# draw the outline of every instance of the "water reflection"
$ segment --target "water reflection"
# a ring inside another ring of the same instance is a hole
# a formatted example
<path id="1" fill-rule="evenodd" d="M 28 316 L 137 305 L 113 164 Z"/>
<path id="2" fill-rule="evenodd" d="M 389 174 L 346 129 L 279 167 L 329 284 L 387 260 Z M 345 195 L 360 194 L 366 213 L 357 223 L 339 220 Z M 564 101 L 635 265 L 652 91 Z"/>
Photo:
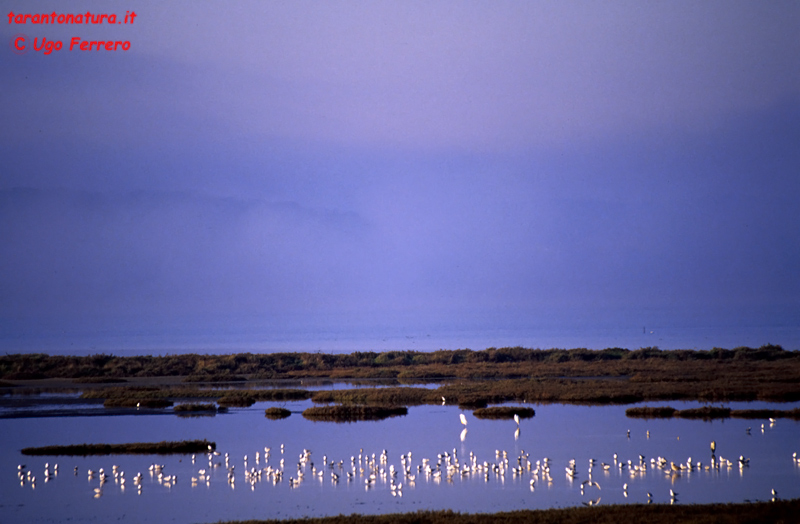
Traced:
<path id="1" fill-rule="evenodd" d="M 136 416 L 21 419 L 0 421 L 4 445 L 0 457 L 0 499 L 4 522 L 131 519 L 143 522 L 212 522 L 220 520 L 447 509 L 476 512 L 602 504 L 734 502 L 772 499 L 772 489 L 786 499 L 800 496 L 800 464 L 795 453 L 800 452 L 799 423 L 789 420 L 763 421 L 732 419 L 709 422 L 679 419 L 631 419 L 624 416 L 625 406 L 594 407 L 553 405 L 535 405 L 536 416 L 519 422 L 477 419 L 451 405 L 411 407 L 406 417 L 349 424 L 312 422 L 298 415 L 311 401 L 281 403 L 295 414 L 284 420 L 265 419 L 263 410 L 276 403 L 260 403 L 211 418 L 182 419 L 172 416 Z M 57 444 L 177 440 L 204 438 L 217 442 L 217 453 L 175 456 L 23 457 L 21 447 Z M 687 403 L 681 407 L 699 407 L 699 403 Z"/>

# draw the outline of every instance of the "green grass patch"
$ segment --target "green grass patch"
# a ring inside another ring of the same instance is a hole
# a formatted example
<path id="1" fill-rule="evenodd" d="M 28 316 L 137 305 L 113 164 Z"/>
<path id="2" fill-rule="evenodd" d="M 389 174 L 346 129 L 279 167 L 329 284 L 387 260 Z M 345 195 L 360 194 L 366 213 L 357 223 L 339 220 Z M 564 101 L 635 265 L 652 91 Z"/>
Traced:
<path id="1" fill-rule="evenodd" d="M 305 418 L 315 421 L 344 422 L 379 420 L 397 416 L 402 416 L 406 415 L 408 411 L 406 407 L 393 406 L 374 406 L 352 405 L 338 405 L 332 406 L 312 407 L 307 409 L 302 413 Z"/>
<path id="2" fill-rule="evenodd" d="M 189 441 L 165 441 L 154 443 L 99 444 L 60 445 L 24 448 L 20 451 L 25 455 L 54 455 L 77 456 L 128 454 L 185 454 L 205 452 L 216 448 L 216 443 L 205 440 L 193 440 Z"/>
<path id="3" fill-rule="evenodd" d="M 535 410 L 531 408 L 526 408 L 501 406 L 499 407 L 490 407 L 477 409 L 472 413 L 475 417 L 483 419 L 513 419 L 515 414 L 521 419 L 531 418 L 535 416 Z"/>

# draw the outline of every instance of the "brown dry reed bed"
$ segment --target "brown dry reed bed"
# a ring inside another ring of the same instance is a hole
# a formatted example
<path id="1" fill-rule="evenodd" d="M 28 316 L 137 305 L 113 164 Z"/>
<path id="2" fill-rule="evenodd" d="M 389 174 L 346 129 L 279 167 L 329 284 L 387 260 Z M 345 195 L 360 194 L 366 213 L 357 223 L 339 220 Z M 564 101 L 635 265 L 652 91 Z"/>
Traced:
<path id="1" fill-rule="evenodd" d="M 15 380 L 51 378 L 106 377 L 227 377 L 239 375 L 254 378 L 285 378 L 322 377 L 335 379 L 382 378 L 414 379 L 437 378 L 503 378 L 577 376 L 630 376 L 633 372 L 661 367 L 643 364 L 684 362 L 705 363 L 732 363 L 773 362 L 795 365 L 800 361 L 800 351 L 786 351 L 779 346 L 766 345 L 758 348 L 741 347 L 731 350 L 716 348 L 708 351 L 682 350 L 663 351 L 653 347 L 634 350 L 611 348 L 600 350 L 576 349 L 528 349 L 520 347 L 490 348 L 481 351 L 463 350 L 424 352 L 415 351 L 357 352 L 348 354 L 288 353 L 217 355 L 186 354 L 182 355 L 121 357 L 102 354 L 81 357 L 40 354 L 20 354 L 0 356 L 0 379 Z M 672 374 L 663 378 L 681 380 L 683 376 Z"/>
<path id="2" fill-rule="evenodd" d="M 162 388 L 109 387 L 84 391 L 84 398 L 156 398 L 171 399 L 206 398 L 237 405 L 248 402 L 300 400 L 310 398 L 319 403 L 403 405 L 439 404 L 443 395 L 447 402 L 471 409 L 504 402 L 562 402 L 592 404 L 623 404 L 654 400 L 748 401 L 757 400 L 779 402 L 800 400 L 800 352 L 783 350 L 779 345 L 756 348 L 716 349 L 708 351 L 641 349 L 633 351 L 617 348 L 601 350 L 536 350 L 517 348 L 423 352 L 359 352 L 343 355 L 296 353 L 257 355 L 182 355 L 159 357 L 116 357 L 105 355 L 90 357 L 67 357 L 40 355 L 7 355 L 0 358 L 0 378 L 84 376 L 164 376 L 213 375 L 284 378 L 321 377 L 334 380 L 379 377 L 408 380 L 430 377 L 450 377 L 449 382 L 436 389 L 413 387 L 372 388 L 326 391 L 251 389 L 225 391 L 191 386 Z"/>
<path id="3" fill-rule="evenodd" d="M 287 418 L 291 415 L 291 411 L 287 409 L 283 408 L 276 407 L 272 407 L 265 410 L 265 416 L 270 419 L 277 420 Z"/>
<path id="4" fill-rule="evenodd" d="M 248 406 L 258 401 L 279 401 L 302 400 L 311 398 L 311 392 L 305 390 L 287 389 L 259 389 L 237 390 L 206 389 L 194 387 L 158 387 L 154 386 L 144 387 L 115 387 L 91 389 L 83 391 L 81 398 L 90 399 L 102 398 L 102 399 L 131 402 L 134 404 L 147 400 L 190 399 L 213 399 L 222 404 L 233 406 Z"/>
<path id="5" fill-rule="evenodd" d="M 697 418 L 706 420 L 730 418 L 758 419 L 781 418 L 788 418 L 800 421 L 800 407 L 791 410 L 759 409 L 734 410 L 730 408 L 705 406 L 707 407 L 680 410 L 670 407 L 644 407 L 630 408 L 626 409 L 626 416 L 633 418 L 670 418 L 674 417 L 687 418 Z"/>
<path id="6" fill-rule="evenodd" d="M 197 412 L 212 412 L 216 413 L 217 409 L 216 405 L 212 403 L 186 403 L 180 404 L 174 406 L 173 410 L 176 412 L 186 413 Z"/>
<path id="7" fill-rule="evenodd" d="M 25 448 L 20 451 L 25 455 L 55 455 L 78 456 L 101 455 L 132 454 L 181 454 L 200 453 L 216 449 L 216 443 L 205 440 L 193 440 L 189 441 L 165 441 L 154 443 L 101 444 L 58 445 L 50 446 Z"/>
<path id="8" fill-rule="evenodd" d="M 474 410 L 473 414 L 476 418 L 487 419 L 513 419 L 515 414 L 521 419 L 533 418 L 536 415 L 534 409 L 525 407 L 525 408 L 505 406 L 500 407 L 492 407 L 482 408 Z"/>
<path id="9" fill-rule="evenodd" d="M 381 420 L 392 417 L 407 415 L 407 407 L 391 406 L 335 405 L 337 406 L 310 407 L 303 411 L 303 417 L 313 421 L 340 422 L 348 422 Z"/>
<path id="10" fill-rule="evenodd" d="M 487 514 L 468 514 L 449 511 L 423 511 L 410 513 L 379 515 L 342 515 L 329 517 L 276 520 L 260 520 L 234 521 L 218 524 L 618 524 L 622 522 L 645 522 L 649 524 L 738 524 L 767 522 L 772 523 L 796 523 L 800 509 L 800 499 L 765 502 L 734 504 L 670 505 L 659 504 L 615 505 L 538 510 L 525 510 Z"/>

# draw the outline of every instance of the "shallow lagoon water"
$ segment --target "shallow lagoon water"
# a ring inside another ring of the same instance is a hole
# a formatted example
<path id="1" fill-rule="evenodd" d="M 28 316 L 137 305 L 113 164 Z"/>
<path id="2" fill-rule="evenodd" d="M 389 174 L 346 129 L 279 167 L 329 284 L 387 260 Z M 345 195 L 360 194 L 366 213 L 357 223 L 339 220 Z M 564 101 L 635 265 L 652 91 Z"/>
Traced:
<path id="1" fill-rule="evenodd" d="M 599 500 L 600 504 L 646 503 L 650 491 L 654 503 L 670 503 L 669 489 L 678 493 L 677 504 L 770 500 L 773 487 L 782 498 L 800 498 L 800 467 L 791 454 L 800 451 L 800 424 L 783 418 L 776 421 L 732 419 L 709 422 L 679 419 L 634 420 L 625 416 L 625 406 L 532 405 L 537 416 L 521 421 L 519 435 L 514 421 L 480 420 L 467 411 L 467 431 L 462 440 L 461 410 L 454 405 L 409 407 L 408 415 L 377 422 L 337 423 L 308 421 L 299 414 L 313 403 L 303 402 L 264 402 L 207 418 L 152 415 L 93 417 L 49 417 L 0 420 L 4 451 L 0 452 L 0 512 L 3 522 L 131 521 L 192 523 L 234 519 L 275 518 L 361 513 L 405 512 L 426 509 L 450 509 L 470 513 L 576 506 Z M 148 442 L 205 438 L 216 442 L 219 453 L 210 468 L 206 455 L 198 455 L 194 464 L 189 456 L 158 456 L 26 457 L 19 452 L 22 447 L 58 444 Z M 497 451 L 506 451 L 510 467 L 517 466 L 517 458 L 524 452 L 532 463 L 550 458 L 552 483 L 540 478 L 531 491 L 529 472 L 484 475 L 479 473 L 436 479 L 416 470 L 425 457 L 436 463 L 438 454 L 456 455 L 462 466 L 473 452 L 478 464 L 499 462 Z M 402 483 L 402 497 L 379 475 L 372 487 L 365 486 L 365 475 L 348 481 L 345 474 L 363 447 L 363 455 L 378 459 L 385 448 L 389 460 L 378 467 L 400 469 L 395 483 Z M 661 456 L 677 463 L 710 461 L 710 441 L 717 441 L 717 456 L 732 460 L 734 466 L 672 474 L 650 466 L 650 458 Z M 313 476 L 308 463 L 302 483 L 292 488 L 288 477 L 297 477 L 297 461 L 304 449 L 312 450 L 310 462 L 321 469 L 324 458 L 344 465 L 325 470 L 323 477 Z M 87 469 L 111 471 L 113 464 L 126 473 L 126 489 L 109 479 L 98 498 L 93 497 L 100 481 L 86 477 Z M 277 467 L 284 458 L 284 479 L 276 484 L 265 477 L 251 485 L 245 478 L 244 455 L 248 456 L 247 469 Z M 170 488 L 147 472 L 152 463 L 164 464 L 163 474 L 179 476 Z M 648 471 L 634 474 L 613 464 L 614 452 L 621 462 L 637 465 L 644 454 Z M 280 405 L 294 412 L 285 420 L 267 420 L 263 409 Z M 772 407 L 789 410 L 798 404 L 725 403 L 732 408 Z M 19 481 L 16 465 L 23 463 L 37 478 L 35 484 Z M 400 457 L 410 451 L 414 482 L 403 476 Z M 226 451 L 235 470 L 235 485 L 229 485 L 223 457 Z M 601 487 L 580 487 L 589 477 L 589 459 L 597 459 L 591 478 Z M 58 474 L 44 482 L 45 463 L 59 465 Z M 578 475 L 571 481 L 564 470 L 574 458 Z M 137 472 L 143 473 L 142 492 L 138 495 L 132 479 Z M 190 483 L 202 468 L 208 470 L 207 482 Z M 648 403 L 686 409 L 700 403 Z M 749 467 L 738 468 L 739 455 L 750 458 Z M 272 448 L 268 462 L 263 457 L 264 447 Z M 340 473 L 338 484 L 332 480 L 330 471 Z M 603 472 L 600 462 L 612 465 Z M 263 454 L 257 464 L 255 452 Z M 627 498 L 622 484 L 628 483 Z"/>

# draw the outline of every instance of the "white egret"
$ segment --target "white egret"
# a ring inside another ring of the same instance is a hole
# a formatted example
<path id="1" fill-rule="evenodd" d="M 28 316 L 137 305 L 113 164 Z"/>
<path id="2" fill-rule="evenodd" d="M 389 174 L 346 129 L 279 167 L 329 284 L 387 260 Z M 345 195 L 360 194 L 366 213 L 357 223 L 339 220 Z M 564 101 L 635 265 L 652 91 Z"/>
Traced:
<path id="1" fill-rule="evenodd" d="M 460 415 L 460 419 L 461 423 L 465 426 L 467 425 L 467 420 L 464 414 L 462 412 Z"/>

